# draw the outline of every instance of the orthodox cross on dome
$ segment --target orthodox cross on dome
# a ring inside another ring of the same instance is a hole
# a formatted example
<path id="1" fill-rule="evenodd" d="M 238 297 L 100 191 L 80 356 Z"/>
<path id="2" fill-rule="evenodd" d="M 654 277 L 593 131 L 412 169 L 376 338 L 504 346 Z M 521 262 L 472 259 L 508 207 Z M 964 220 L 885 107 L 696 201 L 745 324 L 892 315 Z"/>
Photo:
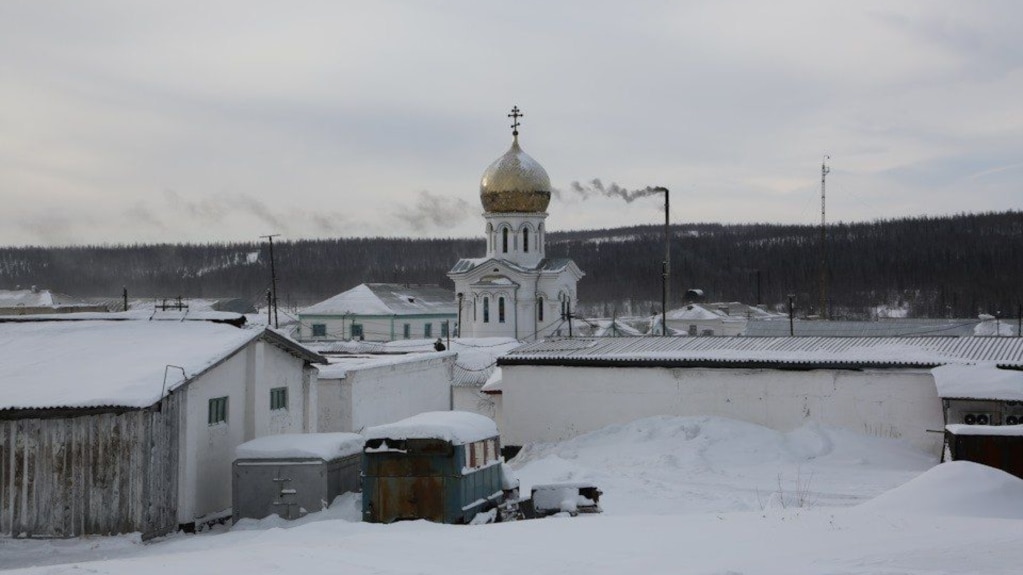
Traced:
<path id="1" fill-rule="evenodd" d="M 513 119 L 513 123 L 511 126 L 513 129 L 513 136 L 518 136 L 518 128 L 520 124 L 517 119 L 524 116 L 524 114 L 520 112 L 519 108 L 514 105 L 512 110 L 508 117 Z"/>

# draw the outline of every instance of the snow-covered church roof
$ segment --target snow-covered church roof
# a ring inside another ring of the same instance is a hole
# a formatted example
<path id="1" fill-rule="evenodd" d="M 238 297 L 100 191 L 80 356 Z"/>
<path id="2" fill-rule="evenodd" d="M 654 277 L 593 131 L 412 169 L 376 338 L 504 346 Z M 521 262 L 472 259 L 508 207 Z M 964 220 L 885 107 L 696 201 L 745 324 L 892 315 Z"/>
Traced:
<path id="1" fill-rule="evenodd" d="M 394 315 L 407 316 L 412 315 L 457 314 L 457 306 L 453 291 L 434 285 L 415 285 L 384 283 L 365 283 L 302 310 L 300 315 L 372 315 L 389 316 Z"/>

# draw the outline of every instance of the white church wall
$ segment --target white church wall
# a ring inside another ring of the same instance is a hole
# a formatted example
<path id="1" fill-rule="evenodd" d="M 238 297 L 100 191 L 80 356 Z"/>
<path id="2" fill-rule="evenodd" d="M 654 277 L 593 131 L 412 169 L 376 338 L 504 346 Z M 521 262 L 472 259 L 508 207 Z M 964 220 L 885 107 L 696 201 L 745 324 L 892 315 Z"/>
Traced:
<path id="1" fill-rule="evenodd" d="M 421 361 L 412 361 L 349 369 L 343 378 L 321 378 L 318 382 L 318 432 L 360 432 L 368 427 L 392 422 L 427 411 L 443 411 L 451 409 L 451 378 L 456 355 L 448 354 L 442 357 L 425 358 Z"/>
<path id="2" fill-rule="evenodd" d="M 941 405 L 931 376 L 926 370 L 790 371 L 763 369 L 716 369 L 620 368 L 533 366 L 503 366 L 503 442 L 510 445 L 562 440 L 609 425 L 656 415 L 696 416 L 715 415 L 747 421 L 784 431 L 811 421 L 876 436 L 903 439 L 918 447 L 938 454 L 942 436 L 927 431 L 943 428 Z"/>

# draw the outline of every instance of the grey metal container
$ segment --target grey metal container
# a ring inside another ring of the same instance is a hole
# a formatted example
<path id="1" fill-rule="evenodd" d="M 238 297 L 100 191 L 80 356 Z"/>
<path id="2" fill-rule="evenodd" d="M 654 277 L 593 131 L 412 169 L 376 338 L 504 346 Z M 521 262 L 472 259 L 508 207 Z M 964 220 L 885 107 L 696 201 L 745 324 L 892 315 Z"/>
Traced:
<path id="1" fill-rule="evenodd" d="M 354 434 L 297 434 L 263 438 L 238 446 L 238 458 L 233 462 L 232 485 L 232 518 L 235 523 L 242 518 L 261 519 L 274 514 L 290 520 L 324 509 L 340 494 L 360 491 L 361 436 Z"/>

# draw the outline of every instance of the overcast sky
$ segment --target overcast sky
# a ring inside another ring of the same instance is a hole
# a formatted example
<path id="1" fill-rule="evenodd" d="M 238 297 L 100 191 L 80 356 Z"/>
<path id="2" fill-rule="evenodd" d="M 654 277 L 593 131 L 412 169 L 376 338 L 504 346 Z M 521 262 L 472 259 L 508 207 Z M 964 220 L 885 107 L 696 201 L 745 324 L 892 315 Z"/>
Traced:
<path id="1" fill-rule="evenodd" d="M 569 185 L 597 178 L 633 189 L 657 184 L 671 188 L 673 222 L 819 222 L 821 157 L 829 153 L 828 221 L 847 221 L 1023 208 L 1023 1 L 936 1 L 492 2 L 277 2 L 4 0 L 0 10 L 0 245 L 254 240 L 278 232 L 286 239 L 341 236 L 477 236 L 484 228 L 478 196 L 480 174 L 510 146 L 509 109 L 522 107 L 521 145 L 546 168 L 561 196 L 550 203 L 548 229 L 580 229 L 662 221 L 659 199 L 642 198 L 630 204 L 610 198 L 582 199 Z"/>

